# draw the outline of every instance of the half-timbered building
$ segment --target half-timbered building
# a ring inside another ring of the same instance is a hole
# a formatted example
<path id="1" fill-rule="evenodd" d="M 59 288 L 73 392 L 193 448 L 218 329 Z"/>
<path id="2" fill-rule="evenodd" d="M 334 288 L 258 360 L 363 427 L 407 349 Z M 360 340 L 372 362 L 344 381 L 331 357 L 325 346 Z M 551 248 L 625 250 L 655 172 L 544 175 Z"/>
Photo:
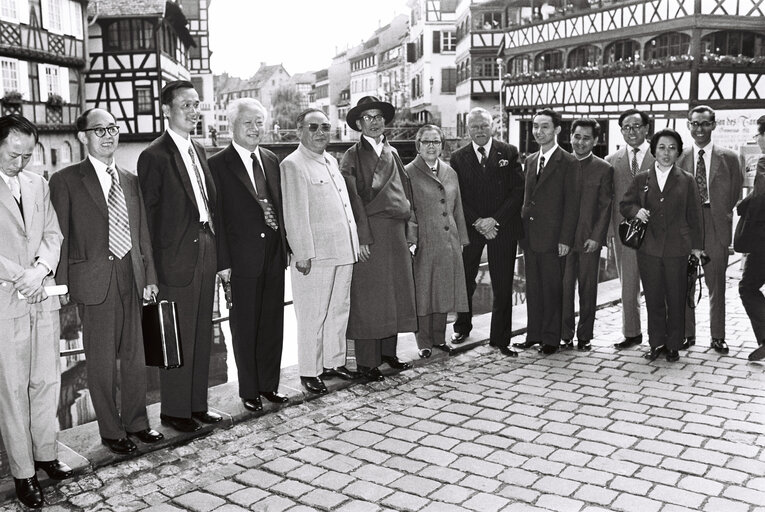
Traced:
<path id="1" fill-rule="evenodd" d="M 212 0 L 178 0 L 187 19 L 189 31 L 196 44 L 189 48 L 189 68 L 192 82 L 200 97 L 200 104 L 201 115 L 197 128 L 192 136 L 200 138 L 209 138 L 210 129 L 215 126 L 215 107 L 213 74 L 210 68 L 210 58 L 212 53 L 210 49 L 208 21 L 209 6 Z"/>

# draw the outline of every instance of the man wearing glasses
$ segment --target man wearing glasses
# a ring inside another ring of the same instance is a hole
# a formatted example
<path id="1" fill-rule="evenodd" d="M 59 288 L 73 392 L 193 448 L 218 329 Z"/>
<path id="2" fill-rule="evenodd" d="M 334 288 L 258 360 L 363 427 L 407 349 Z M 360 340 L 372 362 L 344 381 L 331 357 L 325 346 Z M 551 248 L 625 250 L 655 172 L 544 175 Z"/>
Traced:
<path id="1" fill-rule="evenodd" d="M 395 107 L 372 96 L 367 96 L 360 99 L 355 107 L 348 112 L 346 122 L 350 128 L 362 133 L 360 140 L 346 151 L 341 161 L 341 170 L 348 182 L 350 196 L 358 228 L 360 247 L 359 263 L 355 266 L 351 288 L 351 307 L 347 338 L 355 340 L 355 354 L 359 369 L 369 380 L 380 381 L 385 378 L 378 368 L 384 361 L 393 369 L 402 370 L 411 368 L 411 363 L 400 361 L 397 356 L 397 334 L 401 332 L 413 332 L 417 330 L 412 263 L 408 245 L 416 243 L 416 230 L 407 224 L 414 219 L 409 180 L 397 152 L 384 137 L 384 126 L 393 120 Z"/>
<path id="2" fill-rule="evenodd" d="M 646 138 L 649 131 L 650 117 L 645 113 L 634 108 L 621 113 L 619 123 L 626 145 L 604 159 L 614 168 L 613 183 L 614 193 L 610 233 L 614 234 L 614 245 L 617 269 L 621 285 L 623 332 L 625 339 L 614 346 L 618 349 L 625 349 L 642 343 L 642 337 L 639 302 L 640 280 L 637 263 L 637 251 L 623 245 L 618 235 L 618 226 L 622 219 L 618 206 L 630 186 L 635 175 L 650 169 L 655 161 L 650 152 L 650 146 Z"/>
<path id="3" fill-rule="evenodd" d="M 87 155 L 83 161 L 65 168 L 53 174 L 50 181 L 51 197 L 64 237 L 56 279 L 58 283 L 68 285 L 70 293 L 62 298 L 63 305 L 71 301 L 78 305 L 83 327 L 83 339 L 88 377 L 88 386 L 96 415 L 103 444 L 116 454 L 129 454 L 137 449 L 129 434 L 146 443 L 155 443 L 164 436 L 150 428 L 146 411 L 146 373 L 141 321 L 141 303 L 159 292 L 145 210 L 136 176 L 117 167 L 114 157 L 119 141 L 119 128 L 110 112 L 98 108 L 85 111 L 76 121 L 78 139 L 86 147 Z M 120 409 L 116 405 L 114 391 L 117 384 L 117 359 L 120 363 Z"/>
<path id="4" fill-rule="evenodd" d="M 325 151 L 332 128 L 325 114 L 320 109 L 308 109 L 299 115 L 296 121 L 300 143 L 297 149 L 281 162 L 281 182 L 286 236 L 293 255 L 290 263 L 292 292 L 298 332 L 298 366 L 302 385 L 310 392 L 320 394 L 328 392 L 322 377 L 356 378 L 356 373 L 346 370 L 346 331 L 348 323 L 351 279 L 359 248 L 356 226 L 346 184 L 334 157 Z"/>
<path id="5" fill-rule="evenodd" d="M 695 177 L 701 200 L 704 232 L 704 251 L 711 260 L 704 267 L 704 276 L 709 292 L 711 340 L 711 347 L 720 354 L 727 354 L 729 349 L 725 341 L 725 307 L 726 273 L 729 255 L 728 249 L 732 240 L 732 212 L 741 194 L 744 176 L 738 155 L 729 149 L 713 144 L 712 133 L 716 127 L 714 109 L 704 105 L 699 105 L 689 111 L 687 125 L 694 142 L 690 147 L 685 148 L 676 165 Z M 685 317 L 685 338 L 681 348 L 687 349 L 695 344 L 696 327 L 695 322 L 695 310 L 686 304 Z"/>

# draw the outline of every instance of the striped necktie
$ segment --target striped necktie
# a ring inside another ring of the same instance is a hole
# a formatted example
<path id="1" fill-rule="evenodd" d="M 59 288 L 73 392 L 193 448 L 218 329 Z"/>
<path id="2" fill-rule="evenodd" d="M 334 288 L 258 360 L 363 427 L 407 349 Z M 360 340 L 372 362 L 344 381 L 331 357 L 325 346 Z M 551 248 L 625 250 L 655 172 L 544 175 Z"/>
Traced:
<path id="1" fill-rule="evenodd" d="M 132 246 L 130 236 L 128 214 L 124 193 L 120 185 L 117 173 L 113 167 L 107 167 L 107 171 L 111 178 L 111 186 L 109 190 L 107 203 L 108 209 L 109 239 L 109 250 L 119 259 L 123 258 L 131 249 Z"/>
<path id="2" fill-rule="evenodd" d="M 189 144 L 188 151 L 191 161 L 194 174 L 203 199 L 205 211 L 207 215 L 208 223 L 211 233 L 215 235 L 215 231 L 213 227 L 213 219 L 210 210 L 209 200 L 204 186 L 199 168 L 196 163 L 195 153 L 193 147 Z"/>
<path id="3" fill-rule="evenodd" d="M 637 155 L 639 151 L 639 148 L 633 148 L 633 156 L 631 164 L 631 174 L 633 178 L 638 172 L 639 168 L 637 160 Z"/>
<path id="4" fill-rule="evenodd" d="M 707 174 L 705 162 L 703 157 L 705 152 L 703 149 L 699 149 L 698 155 L 695 180 L 696 180 L 701 199 L 702 204 L 709 202 L 709 197 L 707 183 Z"/>

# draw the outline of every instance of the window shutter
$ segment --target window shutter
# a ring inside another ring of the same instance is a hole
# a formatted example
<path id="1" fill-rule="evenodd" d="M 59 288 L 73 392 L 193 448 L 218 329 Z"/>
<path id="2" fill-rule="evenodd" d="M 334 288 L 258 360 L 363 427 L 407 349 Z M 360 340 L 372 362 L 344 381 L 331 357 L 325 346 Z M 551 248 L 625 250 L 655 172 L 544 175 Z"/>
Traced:
<path id="1" fill-rule="evenodd" d="M 19 91 L 24 99 L 29 100 L 31 99 L 30 88 L 30 78 L 29 76 L 28 61 L 18 60 L 16 63 L 17 76 L 19 88 Z"/>
<path id="2" fill-rule="evenodd" d="M 433 34 L 433 44 L 432 42 L 433 49 L 433 53 L 440 53 L 441 51 L 441 32 L 439 31 L 434 31 Z"/>
<path id="3" fill-rule="evenodd" d="M 39 101 L 43 103 L 47 101 L 48 97 L 48 93 L 47 74 L 46 72 L 47 66 L 38 64 L 39 90 Z"/>
<path id="4" fill-rule="evenodd" d="M 62 98 L 65 103 L 70 103 L 70 88 L 69 77 L 70 72 L 68 67 L 58 67 L 58 75 L 60 83 L 60 90 Z"/>
<path id="5" fill-rule="evenodd" d="M 30 20 L 30 9 L 29 0 L 16 0 L 16 5 L 18 18 L 20 23 L 29 25 Z"/>
<path id="6" fill-rule="evenodd" d="M 41 5 L 40 18 L 39 22 L 42 28 L 49 29 L 50 12 L 49 11 L 49 0 L 41 0 L 40 5 Z"/>
<path id="7" fill-rule="evenodd" d="M 406 45 L 407 59 L 407 63 L 412 63 L 416 62 L 416 44 L 414 43 L 407 43 Z"/>

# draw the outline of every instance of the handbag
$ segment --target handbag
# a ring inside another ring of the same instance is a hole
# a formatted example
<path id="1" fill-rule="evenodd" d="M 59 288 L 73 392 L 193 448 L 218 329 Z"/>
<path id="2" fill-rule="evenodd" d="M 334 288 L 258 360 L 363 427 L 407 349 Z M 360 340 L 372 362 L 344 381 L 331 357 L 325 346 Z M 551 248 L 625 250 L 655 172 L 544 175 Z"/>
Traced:
<path id="1" fill-rule="evenodd" d="M 177 306 L 175 302 L 164 300 L 157 302 L 156 297 L 152 296 L 152 300 L 143 306 L 142 329 L 146 366 L 168 369 L 183 367 L 183 358 L 178 321 Z"/>
<path id="2" fill-rule="evenodd" d="M 618 233 L 621 241 L 624 246 L 637 250 L 641 245 L 646 233 L 647 224 L 636 218 L 628 220 L 623 218 L 618 227 Z M 641 208 L 644 207 L 646 200 L 648 188 L 648 181 L 651 177 L 649 172 L 643 192 L 643 199 L 641 202 Z"/>

